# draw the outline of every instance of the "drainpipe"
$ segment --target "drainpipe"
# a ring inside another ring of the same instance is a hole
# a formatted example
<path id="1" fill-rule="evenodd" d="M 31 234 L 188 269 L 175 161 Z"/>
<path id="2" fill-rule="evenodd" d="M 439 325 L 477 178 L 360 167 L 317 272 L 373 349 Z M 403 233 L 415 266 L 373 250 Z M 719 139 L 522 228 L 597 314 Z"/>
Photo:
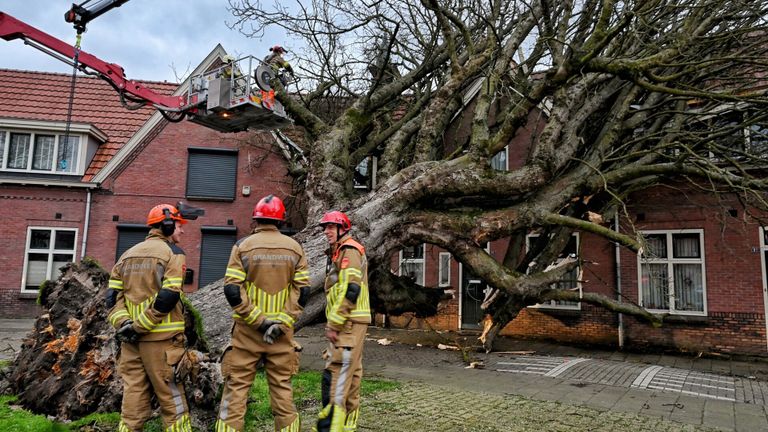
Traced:
<path id="1" fill-rule="evenodd" d="M 622 303 L 622 287 L 621 270 L 620 247 L 619 242 L 614 242 L 615 250 L 615 269 L 617 292 L 617 298 L 618 302 Z M 624 345 L 624 336 L 623 313 L 618 313 L 618 344 L 620 349 L 623 349 Z M 617 234 L 620 231 L 618 209 L 614 217 L 614 230 Z"/>
<path id="2" fill-rule="evenodd" d="M 91 200 L 91 190 L 87 188 L 87 197 L 85 211 L 85 216 L 83 234 L 82 238 L 81 251 L 81 255 L 80 259 L 82 260 L 85 256 L 87 239 L 88 235 L 90 214 Z"/>

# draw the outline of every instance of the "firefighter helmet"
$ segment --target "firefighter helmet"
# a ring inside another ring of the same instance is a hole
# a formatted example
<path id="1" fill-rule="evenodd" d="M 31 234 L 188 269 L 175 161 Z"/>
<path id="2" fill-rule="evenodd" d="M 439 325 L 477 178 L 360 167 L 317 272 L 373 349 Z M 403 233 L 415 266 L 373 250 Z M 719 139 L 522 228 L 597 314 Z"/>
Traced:
<path id="1" fill-rule="evenodd" d="M 225 63 L 235 62 L 236 58 L 230 55 L 226 55 L 222 57 L 222 61 Z"/>
<path id="2" fill-rule="evenodd" d="M 168 218 L 172 220 L 178 221 L 183 224 L 188 223 L 181 215 L 177 208 L 172 205 L 168 204 L 159 204 L 151 209 L 147 217 L 147 225 L 151 226 L 164 221 Z M 167 215 L 165 214 L 167 209 Z"/>
<path id="3" fill-rule="evenodd" d="M 276 45 L 268 49 L 271 51 L 278 54 L 287 52 L 286 51 L 282 46 Z"/>
<path id="4" fill-rule="evenodd" d="M 266 219 L 280 221 L 285 221 L 285 208 L 281 199 L 270 194 L 259 201 L 254 208 L 252 219 Z"/>
<path id="5" fill-rule="evenodd" d="M 338 211 L 331 211 L 324 214 L 319 223 L 320 226 L 324 226 L 328 224 L 334 224 L 340 227 L 343 232 L 348 232 L 351 228 L 351 221 L 344 212 Z"/>

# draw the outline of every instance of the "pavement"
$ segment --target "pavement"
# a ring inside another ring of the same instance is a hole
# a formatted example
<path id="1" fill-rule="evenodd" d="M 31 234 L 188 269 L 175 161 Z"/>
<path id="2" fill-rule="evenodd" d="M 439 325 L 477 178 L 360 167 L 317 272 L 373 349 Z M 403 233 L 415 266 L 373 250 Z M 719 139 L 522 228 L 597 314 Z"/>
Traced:
<path id="1" fill-rule="evenodd" d="M 535 341 L 501 338 L 498 343 L 499 351 L 487 354 L 475 351 L 476 335 L 445 332 L 387 329 L 369 327 L 364 355 L 365 375 L 415 383 L 423 383 L 443 388 L 448 392 L 469 391 L 499 396 L 512 395 L 605 411 L 625 412 L 677 422 L 683 425 L 702 426 L 718 430 L 745 432 L 768 431 L 768 358 L 741 358 L 694 356 L 677 354 L 632 352 L 587 348 Z M 18 350 L 26 333 L 33 328 L 34 320 L 18 320 L 0 319 L 0 360 L 10 360 Z M 303 369 L 320 370 L 325 366 L 319 355 L 325 347 L 322 325 L 302 329 L 295 338 L 304 348 L 301 361 Z M 493 408 L 478 406 L 476 410 L 492 412 Z"/>

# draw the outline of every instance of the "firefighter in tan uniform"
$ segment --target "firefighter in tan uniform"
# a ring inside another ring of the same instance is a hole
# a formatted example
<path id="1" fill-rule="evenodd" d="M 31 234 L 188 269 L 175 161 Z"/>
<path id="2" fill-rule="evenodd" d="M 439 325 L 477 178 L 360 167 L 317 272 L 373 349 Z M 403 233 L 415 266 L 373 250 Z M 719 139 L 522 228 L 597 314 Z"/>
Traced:
<path id="1" fill-rule="evenodd" d="M 173 369 L 185 352 L 183 304 L 180 300 L 185 269 L 185 254 L 177 245 L 184 231 L 181 225 L 186 223 L 183 212 L 168 203 L 153 207 L 148 215 L 147 224 L 152 227 L 146 240 L 130 248 L 119 258 L 110 275 L 107 305 L 111 308 L 108 319 L 117 330 L 116 338 L 122 343 L 118 371 L 124 382 L 121 416 L 118 432 L 142 432 L 144 424 L 152 415 L 151 400 L 153 390 L 159 404 L 166 432 L 192 432 L 183 385 L 176 382 Z M 188 219 L 196 219 L 203 211 L 192 208 Z"/>
<path id="2" fill-rule="evenodd" d="M 293 325 L 300 315 L 309 292 L 309 273 L 303 250 L 297 242 L 279 232 L 277 227 L 285 220 L 285 207 L 279 198 L 269 195 L 258 202 L 252 214 L 256 224 L 252 234 L 240 240 L 233 246 L 225 276 L 224 295 L 235 313 L 231 345 L 224 354 L 221 365 L 224 387 L 215 432 L 242 432 L 249 390 L 255 377 L 258 364 L 263 361 L 270 390 L 270 401 L 276 431 L 295 432 L 300 431 L 300 419 L 293 401 L 291 377 L 299 371 L 299 346 L 293 341 Z"/>
<path id="3" fill-rule="evenodd" d="M 323 373 L 321 394 L 323 407 L 319 415 L 315 431 L 326 432 L 356 431 L 359 412 L 359 395 L 362 372 L 362 356 L 364 340 L 368 325 L 371 321 L 368 286 L 367 263 L 364 247 L 350 237 L 351 222 L 344 213 L 337 211 L 330 211 L 323 216 L 320 223 L 330 244 L 325 283 L 327 324 L 325 333 L 330 345 L 324 355 L 326 359 L 326 367 Z"/>

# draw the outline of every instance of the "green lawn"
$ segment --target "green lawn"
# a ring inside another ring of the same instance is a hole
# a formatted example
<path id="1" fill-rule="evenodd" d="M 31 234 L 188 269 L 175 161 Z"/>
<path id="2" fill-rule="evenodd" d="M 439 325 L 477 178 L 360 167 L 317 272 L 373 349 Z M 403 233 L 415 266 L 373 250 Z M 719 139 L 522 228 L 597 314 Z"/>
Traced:
<path id="1" fill-rule="evenodd" d="M 119 421 L 119 413 L 95 414 L 71 423 L 65 424 L 49 421 L 46 416 L 36 415 L 17 407 L 15 396 L 0 396 L 0 431 L 29 432 L 91 432 L 107 430 L 115 430 Z M 299 373 L 293 380 L 295 403 L 302 417 L 304 425 L 310 425 L 320 409 L 320 392 L 321 372 L 308 371 Z M 250 394 L 245 429 L 249 431 L 273 431 L 273 422 L 269 404 L 268 387 L 262 370 L 257 376 Z M 370 396 L 376 393 L 398 388 L 400 384 L 396 382 L 374 379 L 364 379 L 361 388 L 362 397 Z M 144 427 L 145 432 L 162 432 L 162 425 L 159 419 L 154 419 Z"/>

